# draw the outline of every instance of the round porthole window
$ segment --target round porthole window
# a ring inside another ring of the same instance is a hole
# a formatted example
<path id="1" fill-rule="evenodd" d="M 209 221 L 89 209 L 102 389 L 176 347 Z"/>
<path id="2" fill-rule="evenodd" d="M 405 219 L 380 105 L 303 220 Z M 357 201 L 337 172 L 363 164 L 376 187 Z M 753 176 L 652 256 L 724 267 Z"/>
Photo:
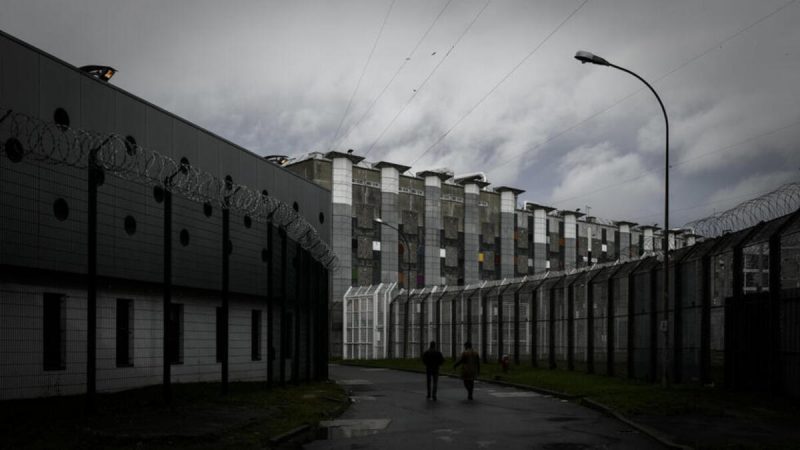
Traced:
<path id="1" fill-rule="evenodd" d="M 129 215 L 125 217 L 124 222 L 124 226 L 125 232 L 129 235 L 133 235 L 136 231 L 137 225 L 136 221 L 133 216 Z"/>
<path id="2" fill-rule="evenodd" d="M 58 221 L 64 221 L 68 218 L 69 214 L 69 208 L 67 202 L 63 198 L 59 198 L 54 202 L 53 207 L 54 214 Z"/>
<path id="3" fill-rule="evenodd" d="M 68 114 L 66 110 L 60 107 L 55 109 L 53 116 L 54 121 L 58 127 L 63 130 L 69 128 L 70 123 L 70 119 Z"/>
<path id="4" fill-rule="evenodd" d="M 18 163 L 23 159 L 24 155 L 24 149 L 20 141 L 13 137 L 8 139 L 7 139 L 4 146 L 6 155 L 11 162 Z"/>
<path id="5" fill-rule="evenodd" d="M 269 196 L 269 194 L 268 190 L 265 189 L 261 191 L 262 195 L 266 197 L 267 196 Z"/>
<path id="6" fill-rule="evenodd" d="M 164 189 L 163 188 L 159 186 L 155 186 L 153 189 L 153 196 L 155 200 L 157 203 L 161 203 L 164 201 L 165 193 Z"/>
<path id="7" fill-rule="evenodd" d="M 180 237 L 179 237 L 181 245 L 185 247 L 189 245 L 190 240 L 190 236 L 188 230 L 183 228 L 180 232 Z"/>

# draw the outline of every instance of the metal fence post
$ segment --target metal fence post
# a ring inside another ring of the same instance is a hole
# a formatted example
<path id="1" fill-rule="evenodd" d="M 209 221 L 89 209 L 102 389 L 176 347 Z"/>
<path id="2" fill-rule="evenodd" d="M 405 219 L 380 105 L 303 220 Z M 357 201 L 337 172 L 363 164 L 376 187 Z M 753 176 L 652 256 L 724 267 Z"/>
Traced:
<path id="1" fill-rule="evenodd" d="M 575 338 L 574 334 L 575 330 L 574 289 L 574 281 L 567 286 L 566 285 L 567 300 L 566 298 L 567 306 L 567 366 L 568 370 L 572 371 L 575 369 L 574 362 L 574 356 Z"/>
<path id="2" fill-rule="evenodd" d="M 86 372 L 86 413 L 93 413 L 95 409 L 96 379 L 96 317 L 97 309 L 96 305 L 97 295 L 97 192 L 101 170 L 97 163 L 97 154 L 99 147 L 90 151 L 88 159 L 88 203 L 87 232 L 88 236 L 87 261 L 87 339 L 86 343 L 87 349 Z"/>
<path id="3" fill-rule="evenodd" d="M 555 337 L 555 308 L 556 296 L 555 289 L 551 286 L 549 289 L 549 303 L 548 307 L 549 311 L 548 338 L 548 360 L 550 369 L 555 369 L 557 366 L 556 362 Z"/>

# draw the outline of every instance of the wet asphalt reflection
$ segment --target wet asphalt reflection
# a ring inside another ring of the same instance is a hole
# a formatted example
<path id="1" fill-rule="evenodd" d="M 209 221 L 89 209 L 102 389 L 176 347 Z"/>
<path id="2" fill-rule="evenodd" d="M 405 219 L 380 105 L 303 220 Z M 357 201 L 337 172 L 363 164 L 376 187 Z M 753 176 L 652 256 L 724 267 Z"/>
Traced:
<path id="1" fill-rule="evenodd" d="M 425 375 L 399 371 L 330 365 L 330 377 L 349 391 L 353 404 L 341 417 L 323 423 L 316 440 L 304 447 L 308 449 L 487 449 L 660 449 L 661 445 L 624 424 L 595 411 L 566 401 L 532 392 L 476 382 L 474 400 L 468 401 L 461 380 L 445 377 L 440 378 L 437 402 L 426 399 Z"/>

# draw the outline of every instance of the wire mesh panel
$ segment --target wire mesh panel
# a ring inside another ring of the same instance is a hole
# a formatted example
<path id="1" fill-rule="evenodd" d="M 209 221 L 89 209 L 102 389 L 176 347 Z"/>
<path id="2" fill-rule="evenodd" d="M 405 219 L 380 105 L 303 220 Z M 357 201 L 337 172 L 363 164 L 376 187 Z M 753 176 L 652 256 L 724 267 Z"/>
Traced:
<path id="1" fill-rule="evenodd" d="M 514 285 L 506 288 L 498 299 L 498 310 L 502 309 L 502 320 L 498 319 L 502 325 L 502 338 L 503 344 L 502 348 L 498 348 L 498 358 L 507 355 L 512 355 L 515 345 L 515 310 L 514 297 L 513 293 L 516 288 Z"/>
<path id="2" fill-rule="evenodd" d="M 406 331 L 407 305 L 411 305 L 407 295 L 407 291 L 404 291 L 404 293 L 397 297 L 393 303 L 393 315 L 392 328 L 393 332 L 392 345 L 392 356 L 395 358 L 401 358 L 405 356 L 404 351 L 406 343 Z"/>
<path id="3" fill-rule="evenodd" d="M 420 301 L 420 307 L 422 314 L 420 319 L 421 321 L 422 333 L 419 341 L 420 345 L 418 349 L 420 358 L 431 341 L 438 341 L 436 322 L 437 318 L 437 300 L 440 294 L 434 290 L 433 292 L 428 291 L 427 295 L 423 296 Z"/>
<path id="4" fill-rule="evenodd" d="M 678 269 L 680 273 L 680 289 L 676 298 L 675 309 L 680 311 L 681 322 L 679 339 L 675 343 L 680 345 L 679 354 L 681 358 L 678 362 L 680 373 L 680 379 L 685 382 L 702 382 L 702 371 L 703 363 L 701 359 L 703 352 L 701 348 L 702 340 L 703 288 L 704 284 L 703 277 L 703 262 L 702 258 L 695 257 L 682 261 Z"/>
<path id="5" fill-rule="evenodd" d="M 572 290 L 573 323 L 572 328 L 573 362 L 578 370 L 586 370 L 586 364 L 588 360 L 588 336 L 589 332 L 588 327 L 588 296 L 586 279 L 588 272 L 575 276 L 571 286 Z"/>
<path id="6" fill-rule="evenodd" d="M 483 319 L 481 310 L 482 302 L 481 298 L 482 294 L 481 289 L 476 289 L 469 298 L 467 302 L 469 326 L 468 327 L 468 340 L 471 340 L 473 349 L 478 350 L 482 348 L 481 325 Z"/>
<path id="7" fill-rule="evenodd" d="M 734 293 L 733 287 L 734 248 L 752 232 L 748 229 L 733 233 L 720 237 L 720 242 L 714 247 L 710 255 L 711 293 L 710 320 L 710 373 L 711 381 L 722 385 L 725 381 L 725 326 L 726 322 L 725 313 L 726 299 L 731 298 Z"/>
<path id="8" fill-rule="evenodd" d="M 555 342 L 551 337 L 554 333 L 554 323 L 551 319 L 555 313 L 555 309 L 551 307 L 551 300 L 555 294 L 552 290 L 558 279 L 556 278 L 549 278 L 537 288 L 534 294 L 537 311 L 536 325 L 535 330 L 537 338 L 536 355 L 537 364 L 542 367 L 549 367 L 551 356 L 551 348 Z"/>
<path id="9" fill-rule="evenodd" d="M 496 361 L 499 357 L 498 351 L 499 337 L 499 331 L 498 320 L 500 315 L 499 306 L 499 287 L 493 287 L 484 289 L 483 293 L 485 305 L 489 315 L 485 319 L 487 332 L 486 355 L 482 355 L 490 361 Z"/>
<path id="10" fill-rule="evenodd" d="M 568 354 L 568 343 L 569 339 L 568 335 L 569 327 L 568 318 L 569 310 L 568 312 L 569 300 L 568 295 L 569 291 L 566 285 L 566 277 L 561 277 L 558 283 L 551 289 L 554 296 L 553 312 L 555 313 L 554 320 L 552 324 L 554 328 L 554 351 L 557 364 L 566 366 Z"/>
<path id="11" fill-rule="evenodd" d="M 419 350 L 422 342 L 420 338 L 422 311 L 422 303 L 427 293 L 425 292 L 415 291 L 410 298 L 410 303 L 408 307 L 409 315 L 408 321 L 409 323 L 407 334 L 407 357 L 412 358 L 421 357 Z"/>
<path id="12" fill-rule="evenodd" d="M 531 335 L 532 331 L 531 310 L 531 299 L 532 293 L 530 289 L 526 289 L 524 285 L 517 287 L 518 315 L 516 322 L 518 341 L 517 348 L 520 361 L 530 361 L 531 349 Z"/>
<path id="13" fill-rule="evenodd" d="M 656 372 L 654 351 L 656 327 L 654 323 L 654 303 L 657 293 L 655 285 L 655 275 L 652 271 L 658 266 L 658 261 L 654 258 L 645 259 L 632 275 L 634 279 L 633 284 L 634 288 L 633 297 L 633 349 L 632 353 L 634 374 L 634 378 L 652 380 Z"/>
<path id="14" fill-rule="evenodd" d="M 781 313 L 780 322 L 782 331 L 780 341 L 781 350 L 780 357 L 781 362 L 780 379 L 782 383 L 782 391 L 796 398 L 800 398 L 800 288 L 784 289 L 781 294 Z M 795 238 L 799 237 L 795 233 Z"/>
<path id="15" fill-rule="evenodd" d="M 608 374 L 608 341 L 614 330 L 609 328 L 609 313 L 608 309 L 609 303 L 609 284 L 610 276 L 620 268 L 617 266 L 611 266 L 603 269 L 592 278 L 590 288 L 592 292 L 593 304 L 592 308 L 593 312 L 593 324 L 590 332 L 593 333 L 593 348 L 594 372 L 600 374 Z"/>
<path id="16" fill-rule="evenodd" d="M 800 397 L 800 220 L 796 220 L 793 224 L 783 232 L 780 238 L 781 264 L 781 281 L 782 285 L 780 310 L 781 314 L 781 352 L 782 370 L 780 375 L 784 391 L 795 397 Z"/>
<path id="17" fill-rule="evenodd" d="M 631 364 L 629 358 L 633 350 L 628 344 L 632 341 L 633 325 L 631 314 L 631 297 L 633 293 L 630 288 L 632 281 L 633 272 L 639 265 L 640 261 L 627 262 L 612 278 L 612 293 L 610 301 L 612 301 L 613 321 L 615 333 L 613 347 L 615 364 L 614 371 L 617 376 L 628 377 L 634 376 L 628 371 Z"/>

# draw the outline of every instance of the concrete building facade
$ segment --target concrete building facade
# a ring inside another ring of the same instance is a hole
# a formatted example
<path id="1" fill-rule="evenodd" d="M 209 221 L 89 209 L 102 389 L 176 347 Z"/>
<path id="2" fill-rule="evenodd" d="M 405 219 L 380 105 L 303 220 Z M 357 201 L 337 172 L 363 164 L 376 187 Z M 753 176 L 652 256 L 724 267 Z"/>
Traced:
<path id="1" fill-rule="evenodd" d="M 566 271 L 584 268 L 599 263 L 630 259 L 661 248 L 661 231 L 653 226 L 638 227 L 635 223 L 625 221 L 613 222 L 586 215 L 579 210 L 562 210 L 521 199 L 522 190 L 507 186 L 493 188 L 483 174 L 456 176 L 447 169 L 428 170 L 410 174 L 407 166 L 385 161 L 371 163 L 350 152 L 313 153 L 287 163 L 287 168 L 322 186 L 333 186 L 335 247 L 342 263 L 340 272 L 334 276 L 332 295 L 332 355 L 341 357 L 342 300 L 349 287 L 394 284 L 401 290 L 438 286 L 463 286 L 480 282 L 514 278 L 549 271 Z M 687 239 L 679 229 L 671 239 L 675 248 L 682 247 Z M 407 250 L 395 228 L 409 241 Z M 378 217 L 387 225 L 375 223 Z M 339 174 L 338 167 L 348 168 Z"/>

